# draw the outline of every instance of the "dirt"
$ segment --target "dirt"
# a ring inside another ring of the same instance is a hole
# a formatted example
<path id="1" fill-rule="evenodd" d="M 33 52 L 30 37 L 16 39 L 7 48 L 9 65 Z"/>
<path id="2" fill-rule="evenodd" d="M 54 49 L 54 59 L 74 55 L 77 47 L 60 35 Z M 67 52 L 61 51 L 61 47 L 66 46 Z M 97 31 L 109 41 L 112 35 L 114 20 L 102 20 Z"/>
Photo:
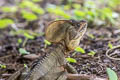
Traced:
<path id="1" fill-rule="evenodd" d="M 77 61 L 77 63 L 71 63 L 77 70 L 79 73 L 84 74 L 95 74 L 102 77 L 106 77 L 107 76 L 106 72 L 106 68 L 108 67 L 112 69 L 118 73 L 120 76 L 120 61 L 109 59 L 106 55 L 106 51 L 109 49 L 108 44 L 110 42 L 115 46 L 119 45 L 120 43 L 119 37 L 120 33 L 116 33 L 115 35 L 115 31 L 119 29 L 111 27 L 110 27 L 103 27 L 96 29 L 92 29 L 88 28 L 88 29 L 85 36 L 84 37 L 81 41 L 80 46 L 81 47 L 84 49 L 85 49 L 86 53 L 84 54 L 80 53 L 76 53 L 73 57 L 72 52 L 70 55 L 71 57 L 76 59 Z M 0 64 L 3 64 L 7 66 L 5 69 L 1 68 L 0 69 L 1 79 L 5 78 L 4 77 L 4 75 L 11 74 L 18 70 L 24 66 L 23 64 L 31 65 L 31 60 L 33 63 L 36 59 L 34 60 L 26 59 L 22 56 L 20 54 L 18 50 L 20 47 L 17 42 L 18 38 L 21 38 L 21 36 L 12 36 L 8 34 L 3 36 L 0 39 Z M 28 40 L 26 45 L 25 48 L 30 53 L 38 55 L 42 57 L 45 53 L 44 52 L 44 36 L 41 36 L 37 37 L 33 40 Z M 91 52 L 89 51 L 93 51 L 97 53 L 94 56 L 94 57 L 88 55 L 87 53 Z M 114 52 L 117 50 L 118 53 L 120 53 L 120 50 L 118 49 L 116 49 L 112 52 Z M 2 36 L 6 30 L 5 30 L 1 32 L 0 33 Z M 95 37 L 93 38 L 92 38 L 88 35 L 92 34 Z M 8 77 L 9 76 L 5 76 L 7 79 Z M 114 54 L 119 56 L 120 56 L 120 55 L 116 54 Z"/>
<path id="2" fill-rule="evenodd" d="M 87 31 L 84 37 L 81 41 L 79 46 L 85 50 L 85 53 L 83 54 L 79 52 L 78 52 L 74 55 L 73 56 L 74 51 L 72 54 L 71 52 L 69 56 L 71 57 L 77 60 L 77 62 L 75 63 L 69 63 L 73 65 L 80 74 L 94 74 L 101 77 L 107 77 L 106 68 L 110 68 L 114 70 L 119 76 L 120 74 L 120 60 L 118 60 L 110 59 L 110 58 L 106 56 L 106 52 L 109 48 L 110 49 L 108 45 L 110 43 L 114 46 L 120 45 L 120 29 L 116 27 L 117 28 L 109 26 L 108 27 L 102 26 L 89 27 L 91 25 L 88 25 L 88 27 Z M 18 40 L 19 38 L 23 40 L 26 38 L 22 35 L 11 35 L 10 32 L 13 29 L 9 27 L 1 30 L 0 31 L 0 64 L 6 65 L 6 68 L 1 68 L 0 66 L 0 80 L 7 80 L 8 77 L 15 72 L 21 68 L 25 66 L 23 65 L 26 64 L 29 66 L 37 59 L 31 59 L 33 60 L 27 58 L 27 59 L 22 56 L 19 52 L 19 48 L 22 48 L 21 44 L 18 44 Z M 41 58 L 46 54 L 44 50 L 45 46 L 44 41 L 45 38 L 43 34 L 42 36 L 37 36 L 33 39 L 29 39 L 26 44 L 24 48 L 25 49 L 32 54 L 34 54 L 40 57 Z M 45 16 L 42 16 L 40 20 L 32 22 L 31 22 L 28 24 L 26 29 L 29 30 L 34 29 L 34 31 L 43 31 L 43 33 L 45 29 L 45 25 L 47 25 L 49 21 L 52 21 L 53 19 L 49 14 L 45 14 Z M 118 48 L 119 49 L 115 49 L 110 53 L 115 53 L 115 57 L 118 58 L 120 57 L 120 49 Z M 94 51 L 96 54 L 93 56 L 89 56 L 88 54 L 90 51 Z M 33 25 L 37 23 L 40 22 L 40 25 L 36 27 Z M 48 16 L 47 18 L 45 17 Z"/>

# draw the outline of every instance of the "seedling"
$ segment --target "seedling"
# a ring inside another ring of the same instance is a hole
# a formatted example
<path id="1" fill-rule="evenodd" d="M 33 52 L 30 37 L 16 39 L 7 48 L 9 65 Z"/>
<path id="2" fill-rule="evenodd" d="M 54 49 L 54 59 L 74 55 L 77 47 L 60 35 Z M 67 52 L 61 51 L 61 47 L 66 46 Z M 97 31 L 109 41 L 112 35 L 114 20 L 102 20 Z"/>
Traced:
<path id="1" fill-rule="evenodd" d="M 45 13 L 43 9 L 42 8 L 38 6 L 35 6 L 31 8 L 33 12 L 37 13 L 38 14 L 44 14 Z"/>
<path id="2" fill-rule="evenodd" d="M 34 13 L 25 11 L 24 9 L 22 12 L 22 17 L 28 21 L 38 20 L 37 19 L 37 17 Z"/>
<path id="3" fill-rule="evenodd" d="M 6 65 L 0 64 L 0 67 L 4 69 L 6 68 Z"/>
<path id="4" fill-rule="evenodd" d="M 41 2 L 43 0 L 31 0 L 34 2 Z"/>
<path id="5" fill-rule="evenodd" d="M 85 50 L 83 48 L 79 47 L 75 48 L 75 50 L 76 52 L 85 53 Z"/>
<path id="6" fill-rule="evenodd" d="M 109 41 L 108 46 L 111 50 L 113 47 L 113 46 Z"/>
<path id="7" fill-rule="evenodd" d="M 18 40 L 18 44 L 21 44 L 22 43 L 22 39 L 20 37 Z"/>
<path id="8" fill-rule="evenodd" d="M 17 7 L 15 6 L 4 6 L 1 8 L 3 12 L 16 12 L 17 11 Z"/>
<path id="9" fill-rule="evenodd" d="M 65 59 L 67 60 L 67 61 L 72 63 L 76 63 L 77 61 L 73 58 L 69 58 L 71 57 Z"/>
<path id="10" fill-rule="evenodd" d="M 91 51 L 87 54 L 89 55 L 93 57 L 95 56 L 93 55 L 97 54 L 93 51 Z"/>
<path id="11" fill-rule="evenodd" d="M 14 23 L 15 22 L 11 19 L 4 18 L 6 19 L 0 19 L 0 29 L 5 29 L 3 28 L 9 27 L 7 26 Z"/>
<path id="12" fill-rule="evenodd" d="M 24 64 L 24 67 L 27 68 L 28 68 L 27 64 Z"/>
<path id="13" fill-rule="evenodd" d="M 45 45 L 44 48 L 48 47 L 47 46 L 47 45 L 51 45 L 51 44 L 48 40 L 44 40 Z"/>
<path id="14" fill-rule="evenodd" d="M 49 13 L 53 13 L 66 19 L 70 19 L 72 17 L 64 11 L 61 7 L 53 5 L 49 5 L 47 8 L 47 10 Z"/>
<path id="15" fill-rule="evenodd" d="M 118 80 L 117 73 L 116 75 L 115 71 L 111 70 L 113 69 L 107 68 L 107 72 L 109 79 L 110 80 Z"/>
<path id="16" fill-rule="evenodd" d="M 72 5 L 74 6 L 73 7 L 76 9 L 80 9 L 81 7 L 81 5 L 76 3 Z"/>
<path id="17" fill-rule="evenodd" d="M 19 48 L 19 53 L 22 55 L 30 54 L 31 53 L 27 51 L 23 48 Z"/>
<path id="18" fill-rule="evenodd" d="M 27 33 L 24 33 L 25 39 L 22 45 L 23 48 L 26 44 L 29 38 L 30 39 L 34 39 L 34 36 L 31 35 Z"/>
<path id="19" fill-rule="evenodd" d="M 29 39 L 34 39 L 34 36 L 31 35 L 27 33 L 24 33 L 24 36 Z"/>
<path id="20" fill-rule="evenodd" d="M 92 34 L 88 34 L 88 35 L 91 39 L 95 39 L 95 36 Z"/>

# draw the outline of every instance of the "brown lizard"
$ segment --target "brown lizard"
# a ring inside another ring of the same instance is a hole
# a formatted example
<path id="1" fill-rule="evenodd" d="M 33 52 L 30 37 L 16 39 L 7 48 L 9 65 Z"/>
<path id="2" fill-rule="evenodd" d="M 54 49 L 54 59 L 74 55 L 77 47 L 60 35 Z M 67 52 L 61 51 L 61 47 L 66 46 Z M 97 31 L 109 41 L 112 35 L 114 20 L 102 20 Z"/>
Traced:
<path id="1" fill-rule="evenodd" d="M 84 34 L 86 30 L 87 26 L 87 22 L 83 20 L 79 21 L 71 20 L 57 20 L 59 21 L 54 21 L 51 23 L 50 23 L 45 32 L 45 36 L 47 40 L 53 44 L 53 46 L 48 48 L 46 51 L 48 52 L 46 53 L 50 53 L 42 60 L 38 61 L 35 65 L 31 67 L 29 71 L 27 72 L 25 77 L 22 79 L 7 79 L 10 80 L 66 80 L 67 78 L 66 74 L 69 73 L 75 73 L 77 72 L 70 64 L 69 65 L 65 59 L 65 53 L 69 53 L 67 52 L 73 50 L 78 46 L 79 46 L 80 40 Z"/>

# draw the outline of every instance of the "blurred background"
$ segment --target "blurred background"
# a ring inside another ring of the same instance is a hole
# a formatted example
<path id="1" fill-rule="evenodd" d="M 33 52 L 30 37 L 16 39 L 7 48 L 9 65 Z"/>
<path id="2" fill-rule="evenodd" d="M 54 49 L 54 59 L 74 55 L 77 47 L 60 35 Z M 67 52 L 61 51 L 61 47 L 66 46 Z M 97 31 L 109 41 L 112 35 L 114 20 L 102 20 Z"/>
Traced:
<path id="1" fill-rule="evenodd" d="M 18 27 L 15 28 L 23 27 L 21 28 L 26 28 L 30 27 L 33 28 L 37 28 L 37 26 L 32 26 L 33 24 L 36 25 L 35 24 L 39 26 L 40 27 L 44 26 L 45 22 L 58 19 L 74 19 L 79 20 L 83 19 L 87 20 L 90 25 L 88 25 L 92 27 L 103 26 L 114 26 L 119 27 L 120 25 L 119 20 L 120 22 L 120 1 L 118 0 L 81 0 L 0 0 L 0 29 L 2 29 L 8 27 L 9 24 L 14 24 Z M 31 25 L 30 26 L 27 24 L 31 24 Z M 23 25 L 18 25 L 21 24 Z M 30 23 L 34 23 L 32 24 Z M 41 25 L 43 26 L 40 26 Z"/>

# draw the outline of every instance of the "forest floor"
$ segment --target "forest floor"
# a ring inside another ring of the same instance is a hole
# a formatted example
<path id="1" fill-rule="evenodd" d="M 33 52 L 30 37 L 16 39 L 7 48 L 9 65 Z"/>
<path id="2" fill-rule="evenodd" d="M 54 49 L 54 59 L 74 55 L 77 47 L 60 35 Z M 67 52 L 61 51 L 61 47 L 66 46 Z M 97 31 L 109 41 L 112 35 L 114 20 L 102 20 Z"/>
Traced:
<path id="1" fill-rule="evenodd" d="M 115 71 L 119 76 L 120 74 L 120 59 L 118 60 L 116 60 L 116 58 L 120 58 L 120 47 L 112 50 L 113 51 L 110 51 L 109 55 L 112 55 L 110 56 L 115 58 L 113 59 L 112 59 L 106 55 L 106 52 L 112 47 L 120 45 L 120 28 L 108 26 L 109 27 L 101 26 L 93 27 L 89 27 L 90 24 L 88 24 L 88 28 L 85 35 L 84 36 L 80 43 L 80 47 L 84 49 L 85 51 L 85 53 L 84 54 L 79 52 L 73 55 L 74 52 L 70 53 L 70 55 L 69 56 L 67 55 L 66 57 L 70 57 L 75 59 L 78 61 L 75 63 L 69 63 L 71 64 L 75 67 L 79 74 L 86 74 L 91 75 L 89 74 L 94 74 L 101 77 L 107 77 L 107 75 L 106 68 L 110 68 Z M 36 56 L 38 56 L 37 58 L 44 56 L 45 52 L 44 50 L 45 46 L 44 39 L 45 39 L 44 34 L 40 36 L 37 36 L 33 39 L 31 39 L 27 40 L 26 44 L 24 47 L 24 49 L 30 53 L 26 57 L 20 54 L 19 49 L 20 48 L 22 43 L 18 44 L 18 39 L 26 40 L 25 39 L 25 37 L 21 35 L 11 35 L 12 28 L 10 27 L 4 29 L 0 29 L 0 67 L 1 65 L 0 70 L 0 80 L 7 80 L 8 77 L 15 72 L 21 68 L 25 66 L 23 65 L 26 64 L 29 66 L 36 60 Z M 50 16 L 49 14 L 45 14 L 45 16 L 42 16 L 40 20 L 29 23 L 27 29 L 32 30 L 40 30 L 44 32 L 45 28 L 44 26 L 48 24 L 49 22 L 53 20 L 54 19 L 49 18 Z M 39 21 L 41 25 L 42 26 L 38 29 L 38 27 L 32 27 Z M 92 51 L 95 53 L 93 56 L 87 54 Z M 6 66 L 3 66 L 4 64 Z M 47 15 L 47 20 L 46 18 Z M 32 24 L 33 22 L 33 25 L 30 24 Z M 34 58 L 35 56 L 35 60 Z M 33 55 L 34 54 L 36 55 Z"/>
<path id="2" fill-rule="evenodd" d="M 105 77 L 107 76 L 106 69 L 108 67 L 112 69 L 117 73 L 120 75 L 120 62 L 119 60 L 111 59 L 110 58 L 106 56 L 106 52 L 109 48 L 108 44 L 110 43 L 114 45 L 114 46 L 118 46 L 120 43 L 120 39 L 119 37 L 120 33 L 118 33 L 118 29 L 117 28 L 109 27 L 99 27 L 101 28 L 93 29 L 88 28 L 88 29 L 84 37 L 81 41 L 80 43 L 80 47 L 81 47 L 87 52 L 84 54 L 80 53 L 76 53 L 75 55 L 70 54 L 69 56 L 77 60 L 77 63 L 71 63 L 77 70 L 80 74 L 94 74 L 98 76 Z M 3 30 L 5 31 L 0 31 L 0 34 L 3 36 L 0 36 L 0 64 L 2 64 L 6 65 L 6 68 L 0 68 L 0 77 L 2 80 L 5 76 L 6 78 L 8 77 L 4 75 L 15 73 L 14 72 L 16 71 L 25 66 L 24 65 L 24 64 L 31 65 L 31 60 L 33 63 L 36 59 L 34 61 L 34 57 L 33 59 L 27 59 L 22 56 L 19 52 L 20 45 L 18 45 L 18 38 L 23 38 L 20 36 L 12 36 L 7 33 L 7 30 Z M 44 49 L 44 36 L 39 36 L 41 37 L 37 37 L 33 40 L 28 40 L 25 46 L 25 49 L 32 54 L 36 54 L 37 56 L 41 57 L 45 54 Z M 113 57 L 119 58 L 120 57 L 119 52 L 120 54 L 120 49 L 115 49 L 109 54 L 113 54 Z M 87 53 L 91 52 L 89 51 L 94 51 L 95 53 L 95 55 L 93 56 L 89 56 Z M 90 37 L 90 35 L 91 34 L 95 37 Z"/>

